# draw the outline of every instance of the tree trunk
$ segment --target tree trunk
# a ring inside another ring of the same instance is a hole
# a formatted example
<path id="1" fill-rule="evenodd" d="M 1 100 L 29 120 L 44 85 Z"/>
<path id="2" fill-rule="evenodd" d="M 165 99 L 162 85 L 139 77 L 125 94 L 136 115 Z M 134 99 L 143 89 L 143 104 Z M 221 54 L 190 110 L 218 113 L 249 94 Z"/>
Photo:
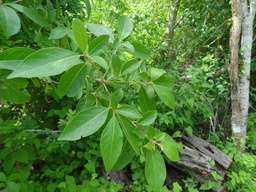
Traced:
<path id="1" fill-rule="evenodd" d="M 249 102 L 249 91 L 250 75 L 251 53 L 252 46 L 253 28 L 253 21 L 255 14 L 256 0 L 250 0 L 250 5 L 248 6 L 247 0 L 232 0 L 232 24 L 230 40 L 230 72 L 231 94 L 232 117 L 231 121 L 232 131 L 233 136 L 237 139 L 238 142 L 242 140 L 243 141 L 241 150 L 245 145 L 246 131 L 247 125 Z M 243 54 L 239 59 L 239 52 Z M 241 47 L 239 46 L 240 42 L 241 37 Z M 237 143 L 237 147 L 239 148 L 239 143 Z"/>
<path id="2" fill-rule="evenodd" d="M 177 14 L 180 2 L 180 0 L 171 0 L 171 9 L 169 15 L 169 19 L 168 26 L 166 32 L 166 39 L 165 37 L 168 46 L 172 45 L 171 44 L 172 39 L 174 35 L 174 31 L 175 27 Z"/>

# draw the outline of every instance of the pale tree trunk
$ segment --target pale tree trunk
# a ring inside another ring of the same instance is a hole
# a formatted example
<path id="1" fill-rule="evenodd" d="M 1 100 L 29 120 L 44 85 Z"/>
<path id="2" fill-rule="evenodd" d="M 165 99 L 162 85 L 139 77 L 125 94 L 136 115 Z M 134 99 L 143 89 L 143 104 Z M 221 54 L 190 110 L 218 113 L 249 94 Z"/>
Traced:
<path id="1" fill-rule="evenodd" d="M 256 0 L 250 0 L 249 6 L 247 0 L 232 0 L 232 25 L 230 41 L 230 72 L 231 94 L 232 116 L 231 123 L 233 136 L 238 140 L 236 141 L 242 141 L 242 149 L 245 144 L 247 124 L 249 104 L 249 96 L 250 76 L 251 54 L 252 45 L 253 39 L 253 21 L 255 14 L 256 4 Z M 240 45 L 240 38 L 241 40 L 241 48 Z M 238 55 L 240 51 L 241 55 Z"/>
<path id="2" fill-rule="evenodd" d="M 176 23 L 176 19 L 178 11 L 179 6 L 180 4 L 180 0 L 171 0 L 170 4 L 171 8 L 170 12 L 169 13 L 169 19 L 168 26 L 166 30 L 166 36 L 165 38 L 168 46 L 172 45 L 171 44 L 172 39 L 174 35 L 174 31 Z"/>

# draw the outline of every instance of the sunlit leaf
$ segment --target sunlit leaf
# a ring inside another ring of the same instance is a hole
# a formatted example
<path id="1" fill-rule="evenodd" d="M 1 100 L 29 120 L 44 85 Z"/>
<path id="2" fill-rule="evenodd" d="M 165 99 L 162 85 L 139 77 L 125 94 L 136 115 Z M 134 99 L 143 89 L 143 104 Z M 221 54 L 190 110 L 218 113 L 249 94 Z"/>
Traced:
<path id="1" fill-rule="evenodd" d="M 129 16 L 123 15 L 119 17 L 118 22 L 118 35 L 120 39 L 121 40 L 122 40 L 129 36 L 133 29 L 133 24 L 129 18 L 127 17 Z"/>
<path id="2" fill-rule="evenodd" d="M 90 41 L 88 52 L 90 54 L 97 54 L 101 52 L 107 45 L 109 40 L 109 36 L 107 35 L 102 35 L 96 38 L 91 42 Z"/>
<path id="3" fill-rule="evenodd" d="M 18 4 L 10 3 L 8 5 L 21 12 L 34 22 L 39 25 L 45 27 L 49 27 L 49 25 L 46 20 L 42 17 L 36 12 L 35 11 L 28 8 L 24 6 Z"/>
<path id="4" fill-rule="evenodd" d="M 86 25 L 89 31 L 93 33 L 94 35 L 98 37 L 98 36 L 105 35 L 109 35 L 109 39 L 111 43 L 114 41 L 114 36 L 112 31 L 113 30 L 108 27 L 98 24 L 86 23 Z"/>
<path id="5" fill-rule="evenodd" d="M 153 87 L 155 91 L 160 98 L 163 103 L 172 109 L 176 108 L 175 107 L 175 99 L 172 92 L 173 81 L 170 77 L 166 76 L 162 76 L 160 77 L 154 81 L 153 82 Z"/>
<path id="6" fill-rule="evenodd" d="M 20 23 L 20 19 L 16 12 L 11 8 L 7 6 L 1 5 L 0 6 L 0 24 L 3 30 L 6 37 L 8 38 L 13 35 L 17 33 L 20 29 L 21 25 Z"/>
<path id="7" fill-rule="evenodd" d="M 143 117 L 138 110 L 134 107 L 130 105 L 123 105 L 119 107 L 118 106 L 117 112 L 122 115 L 127 117 L 135 119 L 139 119 Z"/>
<path id="8" fill-rule="evenodd" d="M 160 189 L 163 185 L 166 178 L 166 169 L 164 160 L 161 154 L 156 150 L 151 150 L 153 151 L 147 151 L 146 156 L 145 169 L 145 173 L 146 179 L 149 184 L 153 189 L 155 191 L 159 191 Z"/>
<path id="9" fill-rule="evenodd" d="M 124 64 L 124 65 L 121 70 L 121 74 L 124 75 L 132 72 L 139 68 L 142 62 L 142 60 L 139 61 L 135 60 L 131 60 L 127 62 Z"/>
<path id="10" fill-rule="evenodd" d="M 14 47 L 16 48 L 11 48 L 1 52 L 0 55 L 0 68 L 4 69 L 13 70 L 23 61 L 26 57 L 35 52 L 36 51 L 30 48 L 22 47 Z"/>
<path id="11" fill-rule="evenodd" d="M 82 89 L 83 89 L 85 85 L 86 73 L 86 65 L 82 64 L 80 64 L 73 67 L 69 70 L 63 74 L 59 82 L 58 89 L 60 94 L 61 94 L 63 97 L 66 93 L 68 97 L 72 97 L 76 96 L 79 98 L 81 97 L 82 93 Z"/>
<path id="12" fill-rule="evenodd" d="M 76 19 L 73 19 L 72 26 L 73 33 L 76 41 L 83 53 L 84 51 L 85 53 L 88 43 L 88 36 L 87 32 L 86 27 L 82 21 L 78 19 L 74 18 Z"/>
<path id="13" fill-rule="evenodd" d="M 135 152 L 139 155 L 140 151 L 139 153 L 139 139 L 135 133 L 133 133 L 133 131 L 136 127 L 135 126 L 127 117 L 120 115 L 119 114 L 118 119 L 119 123 L 127 139 Z"/>
<path id="14" fill-rule="evenodd" d="M 10 76 L 7 78 L 24 77 L 43 77 L 57 75 L 61 73 L 71 67 L 82 62 L 79 59 L 80 56 L 76 53 L 71 51 L 59 48 L 51 47 L 53 48 L 48 48 L 42 49 L 30 55 L 20 63 Z"/>
<path id="15" fill-rule="evenodd" d="M 139 120 L 140 125 L 147 126 L 153 123 L 156 119 L 157 115 L 157 111 L 156 110 L 153 110 L 149 111 L 143 114 L 143 118 Z"/>
<path id="16" fill-rule="evenodd" d="M 108 123 L 102 133 L 100 141 L 100 148 L 107 175 L 116 163 L 120 155 L 122 150 L 123 140 L 123 133 L 118 123 L 117 119 L 113 116 Z"/>
<path id="17" fill-rule="evenodd" d="M 92 107 L 92 108 L 82 111 L 75 116 L 67 125 L 59 138 L 59 140 L 77 140 L 81 138 L 81 137 L 85 137 L 90 135 L 94 133 L 99 129 L 100 129 L 105 122 L 108 114 L 108 109 L 104 107 Z"/>
<path id="18" fill-rule="evenodd" d="M 52 28 L 50 35 L 49 34 L 49 39 L 59 39 L 63 37 L 67 34 L 67 29 L 63 27 L 57 27 L 53 29 Z"/>

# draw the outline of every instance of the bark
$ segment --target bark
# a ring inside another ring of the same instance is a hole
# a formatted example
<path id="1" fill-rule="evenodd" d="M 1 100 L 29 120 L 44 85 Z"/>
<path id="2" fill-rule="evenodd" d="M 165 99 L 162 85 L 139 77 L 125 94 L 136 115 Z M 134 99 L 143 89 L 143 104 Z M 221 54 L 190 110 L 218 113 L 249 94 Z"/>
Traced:
<path id="1" fill-rule="evenodd" d="M 241 132 L 240 119 L 240 99 L 239 78 L 238 76 L 239 72 L 238 68 L 239 62 L 239 56 L 238 58 L 239 52 L 240 37 L 241 31 L 241 17 L 242 15 L 241 4 L 240 0 L 232 0 L 232 5 L 231 3 L 232 11 L 232 24 L 230 40 L 230 73 L 231 95 L 231 101 L 232 113 L 231 122 L 232 130 L 232 134 L 236 136 L 237 134 Z"/>
<path id="2" fill-rule="evenodd" d="M 241 1 L 242 9 L 242 26 L 241 43 L 241 47 L 243 64 L 242 69 L 243 67 L 243 72 L 240 78 L 239 85 L 240 90 L 240 94 L 241 108 L 240 106 L 241 114 L 241 130 L 240 137 L 244 139 L 245 142 L 247 123 L 248 116 L 249 102 L 249 96 L 250 78 L 251 58 L 251 54 L 253 38 L 253 22 L 255 14 L 256 2 L 256 0 L 252 0 L 250 1 L 250 5 L 248 6 L 247 0 L 243 0 Z"/>
<path id="3" fill-rule="evenodd" d="M 232 0 L 232 24 L 230 40 L 230 73 L 231 93 L 231 97 L 232 115 L 231 119 L 232 133 L 235 138 L 240 142 L 242 138 L 243 144 L 241 150 L 245 145 L 246 132 L 248 115 L 249 103 L 249 96 L 250 76 L 251 54 L 252 45 L 253 39 L 253 21 L 255 14 L 256 4 L 256 0 L 250 0 L 250 6 L 247 0 Z M 239 53 L 241 49 L 242 56 L 239 59 Z M 240 38 L 241 40 L 241 48 L 240 45 Z"/>
<path id="4" fill-rule="evenodd" d="M 169 15 L 169 19 L 168 26 L 166 32 L 166 38 L 165 38 L 168 45 L 169 46 L 170 46 L 172 39 L 174 35 L 174 31 L 176 22 L 177 12 L 178 14 L 178 9 L 180 4 L 180 0 L 171 0 L 171 9 Z"/>

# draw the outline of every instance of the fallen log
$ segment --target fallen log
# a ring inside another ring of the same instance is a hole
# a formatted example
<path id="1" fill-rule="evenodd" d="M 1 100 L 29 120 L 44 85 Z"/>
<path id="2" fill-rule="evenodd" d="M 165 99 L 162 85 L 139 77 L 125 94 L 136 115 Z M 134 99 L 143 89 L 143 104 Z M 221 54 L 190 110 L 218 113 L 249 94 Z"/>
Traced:
<path id="1" fill-rule="evenodd" d="M 215 181 L 220 185 L 221 189 L 217 189 L 213 191 L 225 191 L 223 183 L 227 170 L 233 161 L 225 154 L 214 146 L 207 142 L 195 136 L 190 137 L 183 134 L 182 138 L 183 148 L 183 152 L 180 156 L 179 161 L 175 162 L 174 165 L 175 167 L 184 172 L 192 172 L 195 177 L 204 182 L 208 180 Z M 211 173 L 215 171 L 224 179 L 220 180 L 215 179 Z M 213 159 L 215 163 L 211 163 Z"/>

